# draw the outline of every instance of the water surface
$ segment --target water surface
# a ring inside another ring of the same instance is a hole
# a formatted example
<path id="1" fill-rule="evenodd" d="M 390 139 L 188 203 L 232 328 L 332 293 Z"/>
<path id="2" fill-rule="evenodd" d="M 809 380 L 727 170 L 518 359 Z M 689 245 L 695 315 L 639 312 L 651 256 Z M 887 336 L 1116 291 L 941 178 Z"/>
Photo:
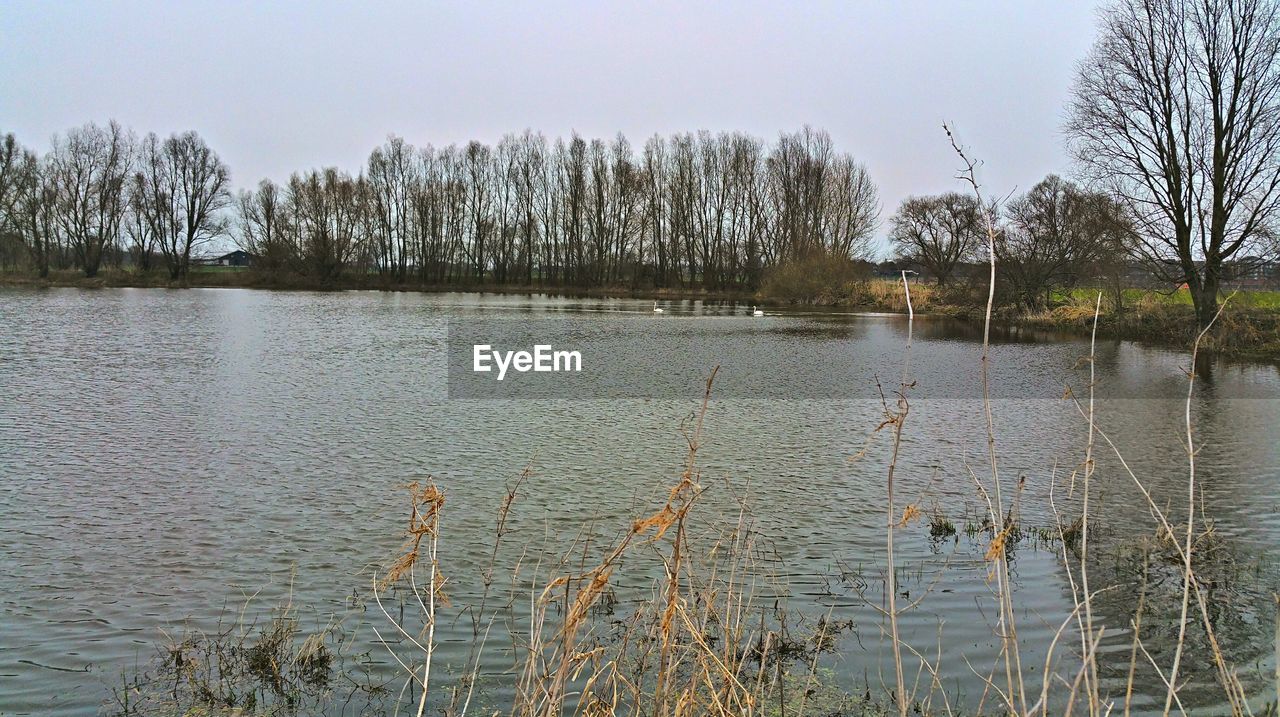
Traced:
<path id="1" fill-rule="evenodd" d="M 580 531 L 585 517 L 606 537 L 655 504 L 678 477 L 687 445 L 681 428 L 700 400 L 700 382 L 718 362 L 727 393 L 709 408 L 700 460 L 707 486 L 706 522 L 732 515 L 732 493 L 746 493 L 794 606 L 855 621 L 830 669 L 851 692 L 887 679 L 878 617 L 853 586 L 862 575 L 874 600 L 883 560 L 886 441 L 874 432 L 884 417 L 875 382 L 896 391 L 908 332 L 904 317 L 782 312 L 750 323 L 749 308 L 674 301 L 657 317 L 645 301 L 447 294 L 56 289 L 0 291 L 0 711 L 9 714 L 90 714 L 122 671 L 153 656 L 153 645 L 189 624 L 210 628 L 251 595 L 263 607 L 289 597 L 304 614 L 346 613 L 368 590 L 371 566 L 385 564 L 399 545 L 405 511 L 403 484 L 431 474 L 448 493 L 443 559 L 457 605 L 475 596 L 503 486 L 529 464 L 534 470 L 513 518 L 524 536 Z M 1231 571 L 1210 587 L 1221 640 L 1242 673 L 1264 676 L 1271 667 L 1280 542 L 1280 373 L 1274 365 L 1211 361 L 1192 405 L 1203 505 Z M 652 394 L 622 398 L 450 399 L 446 363 L 450 325 L 494 320 L 555 320 L 641 345 L 664 346 Z M 974 327 L 917 318 L 912 334 L 913 396 L 899 468 L 899 496 L 964 523 L 980 515 L 973 475 L 984 476 L 985 430 L 975 380 L 981 347 Z M 1086 424 L 1058 387 L 1087 391 L 1087 341 L 1025 332 L 1000 336 L 993 351 L 999 462 L 1009 495 L 1025 477 L 1019 505 L 1025 525 L 1050 525 L 1049 482 L 1057 474 L 1059 492 L 1083 459 Z M 1184 354 L 1118 341 L 1098 345 L 1099 425 L 1170 515 L 1185 516 Z M 904 588 L 930 594 L 904 621 L 904 636 L 925 651 L 936 650 L 942 623 L 945 682 L 960 699 L 976 699 L 982 687 L 967 664 L 992 664 L 992 584 L 979 546 L 931 539 L 920 521 L 899 531 Z M 1125 586 L 1098 596 L 1107 689 L 1116 692 L 1128 663 L 1136 544 L 1155 532 L 1148 509 L 1109 447 L 1099 444 L 1095 582 Z M 1026 540 L 1014 561 L 1021 639 L 1033 664 L 1071 607 L 1071 585 L 1057 548 L 1037 549 Z M 1148 648 L 1162 666 L 1171 660 L 1172 605 L 1151 608 Z M 471 629 L 462 621 L 441 626 L 440 664 L 462 663 Z M 1213 711 L 1218 703 L 1206 663 L 1193 661 L 1185 699 Z M 789 396 L 749 390 L 786 366 L 793 385 L 822 388 Z M 646 591 L 653 574 L 641 568 L 619 577 L 622 601 Z M 1138 708 L 1163 699 L 1155 673 L 1138 670 Z M 506 679 L 499 662 L 488 675 L 488 699 L 500 705 Z M 356 634 L 388 675 L 394 670 L 366 627 Z M 1153 571 L 1153 604 L 1178 586 L 1159 567 Z M 1254 680 L 1258 700 L 1270 688 Z"/>

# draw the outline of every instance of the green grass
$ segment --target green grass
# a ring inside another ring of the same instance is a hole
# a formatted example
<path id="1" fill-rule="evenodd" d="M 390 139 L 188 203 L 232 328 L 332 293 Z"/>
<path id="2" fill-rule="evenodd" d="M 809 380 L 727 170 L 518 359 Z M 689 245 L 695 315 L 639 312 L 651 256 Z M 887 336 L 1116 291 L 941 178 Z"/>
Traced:
<path id="1" fill-rule="evenodd" d="M 1134 305 L 1144 300 L 1170 306 L 1181 306 L 1192 307 L 1192 301 L 1190 292 L 1183 290 L 1168 292 L 1132 288 L 1124 290 L 1124 299 L 1127 304 Z M 1235 294 L 1231 304 L 1244 307 L 1264 309 L 1280 310 L 1280 291 L 1260 290 L 1241 290 Z M 1052 293 L 1053 303 L 1068 303 L 1091 302 L 1096 296 L 1098 289 L 1085 287 L 1066 290 L 1058 290 Z"/>
<path id="2" fill-rule="evenodd" d="M 1280 310 L 1280 291 L 1240 291 L 1232 301 L 1241 305 L 1257 308 L 1276 310 Z"/>

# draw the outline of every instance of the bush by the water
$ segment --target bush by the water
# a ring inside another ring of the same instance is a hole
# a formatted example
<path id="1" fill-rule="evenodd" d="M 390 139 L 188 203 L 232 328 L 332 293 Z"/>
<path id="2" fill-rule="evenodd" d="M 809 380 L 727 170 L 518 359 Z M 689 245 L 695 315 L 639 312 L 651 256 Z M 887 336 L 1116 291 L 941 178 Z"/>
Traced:
<path id="1" fill-rule="evenodd" d="M 815 250 L 782 262 L 768 271 L 761 286 L 761 294 L 769 299 L 794 303 L 809 303 L 823 305 L 842 303 L 853 286 L 870 278 L 871 274 L 870 266 L 853 260 L 846 255 L 840 255 L 821 250 Z"/>

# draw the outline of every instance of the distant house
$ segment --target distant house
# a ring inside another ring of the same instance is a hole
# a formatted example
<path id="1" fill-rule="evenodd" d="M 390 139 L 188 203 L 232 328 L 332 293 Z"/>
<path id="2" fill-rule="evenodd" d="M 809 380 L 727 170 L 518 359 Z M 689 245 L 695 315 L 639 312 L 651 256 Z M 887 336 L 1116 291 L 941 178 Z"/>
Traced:
<path id="1" fill-rule="evenodd" d="M 253 256 L 247 252 L 240 250 L 236 250 L 223 255 L 208 259 L 203 263 L 212 266 L 247 267 L 252 265 Z"/>

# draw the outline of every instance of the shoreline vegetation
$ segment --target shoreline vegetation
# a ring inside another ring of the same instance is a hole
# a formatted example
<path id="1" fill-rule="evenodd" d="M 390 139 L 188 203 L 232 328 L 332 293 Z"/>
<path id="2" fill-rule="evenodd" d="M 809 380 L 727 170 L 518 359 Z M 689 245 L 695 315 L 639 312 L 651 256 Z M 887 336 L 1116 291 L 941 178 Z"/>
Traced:
<path id="1" fill-rule="evenodd" d="M 274 275 L 238 267 L 195 267 L 182 279 L 172 279 L 160 272 L 143 273 L 108 269 L 91 278 L 75 270 L 53 271 L 43 278 L 23 272 L 0 272 L 0 288 L 231 288 L 292 291 L 372 291 L 525 295 L 537 294 L 589 298 L 625 298 L 664 301 L 707 301 L 752 304 L 776 308 L 799 307 L 867 312 L 908 314 L 900 282 L 882 276 L 845 281 L 839 288 L 781 286 L 775 281 L 766 281 L 760 291 L 614 286 L 584 287 L 505 284 L 400 282 L 375 273 L 362 278 L 351 274 L 325 280 L 296 275 Z M 1082 337 L 1092 334 L 1095 303 L 1099 290 L 1103 293 L 1097 324 L 1097 336 L 1165 347 L 1186 347 L 1199 333 L 1191 300 L 1185 291 L 1164 292 L 1148 289 L 1077 289 L 1055 292 L 1042 309 L 1029 310 L 1013 303 L 993 307 L 993 326 L 1006 331 L 1052 331 Z M 1227 306 L 1200 346 L 1202 353 L 1247 360 L 1280 361 L 1280 291 L 1249 291 L 1224 294 Z M 981 323 L 985 287 L 960 281 L 946 286 L 917 279 L 910 284 L 915 315 Z"/>

